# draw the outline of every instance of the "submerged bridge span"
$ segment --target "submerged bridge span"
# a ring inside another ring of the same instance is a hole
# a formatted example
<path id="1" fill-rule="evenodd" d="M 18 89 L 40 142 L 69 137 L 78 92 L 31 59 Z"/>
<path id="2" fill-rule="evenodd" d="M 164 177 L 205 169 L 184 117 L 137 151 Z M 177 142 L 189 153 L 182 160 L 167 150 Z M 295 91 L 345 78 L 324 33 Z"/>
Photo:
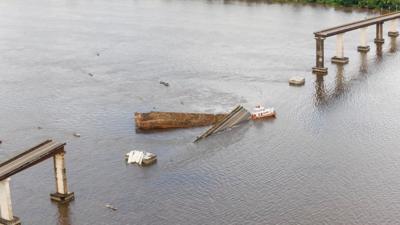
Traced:
<path id="1" fill-rule="evenodd" d="M 360 44 L 358 47 L 358 52 L 367 52 L 370 50 L 370 46 L 368 45 L 367 32 L 367 27 L 375 25 L 376 27 L 376 36 L 374 40 L 375 44 L 380 45 L 384 44 L 383 31 L 383 26 L 384 22 L 390 21 L 391 25 L 388 33 L 389 37 L 393 37 L 394 38 L 399 36 L 399 32 L 397 31 L 398 21 L 400 17 L 400 12 L 394 12 L 396 13 L 391 13 L 346 24 L 319 31 L 314 33 L 316 42 L 316 66 L 312 68 L 313 73 L 321 75 L 325 75 L 328 72 L 326 67 L 324 67 L 324 40 L 329 37 L 336 35 L 337 38 L 336 43 L 336 55 L 331 59 L 332 63 L 345 64 L 349 62 L 348 58 L 344 56 L 344 34 L 347 32 L 359 29 L 361 30 Z"/>

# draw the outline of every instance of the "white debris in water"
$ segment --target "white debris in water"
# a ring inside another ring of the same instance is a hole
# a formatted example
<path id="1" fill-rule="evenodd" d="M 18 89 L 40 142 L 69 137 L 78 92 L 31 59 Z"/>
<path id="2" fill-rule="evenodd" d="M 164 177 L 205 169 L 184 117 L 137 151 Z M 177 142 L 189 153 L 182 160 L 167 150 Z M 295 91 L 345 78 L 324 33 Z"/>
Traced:
<path id="1" fill-rule="evenodd" d="M 110 209 L 114 211 L 118 210 L 117 209 L 117 208 L 110 204 L 106 204 L 105 207 Z"/>
<path id="2" fill-rule="evenodd" d="M 81 137 L 81 134 L 77 133 L 72 134 L 76 137 Z"/>
<path id="3" fill-rule="evenodd" d="M 143 158 L 145 154 L 145 153 L 141 151 L 137 151 L 135 150 L 133 151 L 129 151 L 131 152 L 127 153 L 128 158 L 128 162 L 129 164 L 134 163 L 138 163 L 136 164 L 141 165 L 143 160 Z"/>
<path id="4" fill-rule="evenodd" d="M 305 78 L 303 77 L 297 76 L 293 76 L 295 77 L 291 77 L 289 80 L 289 84 L 294 85 L 304 85 L 305 83 Z"/>
<path id="5" fill-rule="evenodd" d="M 139 165 L 149 163 L 149 160 L 154 160 L 156 157 L 156 155 L 152 153 L 148 152 L 133 150 L 126 154 L 127 163 L 131 164 L 136 163 Z"/>

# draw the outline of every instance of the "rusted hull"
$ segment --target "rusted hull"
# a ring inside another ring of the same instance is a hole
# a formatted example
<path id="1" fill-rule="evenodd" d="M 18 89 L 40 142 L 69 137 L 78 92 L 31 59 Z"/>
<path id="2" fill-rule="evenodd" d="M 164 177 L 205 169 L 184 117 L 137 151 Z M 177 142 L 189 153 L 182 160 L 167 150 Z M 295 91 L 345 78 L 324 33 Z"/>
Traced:
<path id="1" fill-rule="evenodd" d="M 136 127 L 142 130 L 163 129 L 186 128 L 205 126 L 213 125 L 223 119 L 226 114 L 217 114 L 195 113 L 188 113 L 166 112 L 150 112 L 148 113 L 135 113 L 135 119 Z"/>

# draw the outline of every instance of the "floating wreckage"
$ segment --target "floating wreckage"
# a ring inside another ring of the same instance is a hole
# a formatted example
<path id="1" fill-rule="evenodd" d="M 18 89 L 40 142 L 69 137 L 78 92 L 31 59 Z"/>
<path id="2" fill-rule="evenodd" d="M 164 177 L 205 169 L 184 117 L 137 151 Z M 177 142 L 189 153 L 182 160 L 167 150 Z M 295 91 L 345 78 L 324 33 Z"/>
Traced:
<path id="1" fill-rule="evenodd" d="M 225 130 L 246 121 L 250 120 L 251 116 L 251 113 L 244 108 L 245 107 L 239 105 L 227 115 L 220 121 L 213 126 L 200 136 L 196 138 L 197 139 L 193 142 L 197 142 L 202 139 L 206 138 L 211 135 Z"/>
<path id="2" fill-rule="evenodd" d="M 295 77 L 291 77 L 289 80 L 289 84 L 295 86 L 301 86 L 305 84 L 305 78 L 303 77 L 297 76 L 293 76 Z"/>
<path id="3" fill-rule="evenodd" d="M 135 164 L 135 163 L 141 166 L 141 165 L 145 166 L 150 165 L 156 162 L 157 158 L 155 154 L 147 152 L 134 150 L 126 154 L 125 157 L 127 161 L 128 164 Z"/>
<path id="4" fill-rule="evenodd" d="M 276 112 L 275 112 L 274 108 L 266 108 L 260 105 L 257 105 L 254 109 L 254 110 L 251 114 L 251 119 L 254 120 L 266 119 L 269 118 L 274 117 L 276 116 Z"/>
<path id="5" fill-rule="evenodd" d="M 136 127 L 141 130 L 163 129 L 182 128 L 189 128 L 194 127 L 207 126 L 215 124 L 223 119 L 227 114 L 218 114 L 196 113 L 188 113 L 166 112 L 150 112 L 148 113 L 135 113 L 135 119 Z"/>
<path id="6" fill-rule="evenodd" d="M 228 114 L 216 114 L 194 113 L 161 112 L 135 113 L 135 119 L 136 127 L 141 130 L 163 129 L 180 128 L 187 128 L 214 125 L 200 136 L 196 138 L 195 143 L 213 134 L 233 127 L 243 122 L 251 120 L 256 120 L 275 117 L 275 110 L 272 108 L 265 108 L 259 105 L 254 108 L 254 112 L 251 113 L 242 106 L 239 105 Z"/>
<path id="7" fill-rule="evenodd" d="M 117 208 L 110 204 L 106 204 L 105 207 L 110 209 L 114 211 L 119 210 Z"/>
<path id="8" fill-rule="evenodd" d="M 165 85 L 163 86 L 169 87 L 169 83 L 162 81 L 160 81 L 160 84 Z"/>

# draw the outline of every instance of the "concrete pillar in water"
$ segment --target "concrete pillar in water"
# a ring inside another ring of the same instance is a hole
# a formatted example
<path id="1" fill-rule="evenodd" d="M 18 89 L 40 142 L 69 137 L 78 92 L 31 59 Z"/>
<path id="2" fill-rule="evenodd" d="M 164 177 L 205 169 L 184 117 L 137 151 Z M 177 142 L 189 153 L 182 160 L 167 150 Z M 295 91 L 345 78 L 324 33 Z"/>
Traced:
<path id="1" fill-rule="evenodd" d="M 3 179 L 5 180 L 0 181 L 0 214 L 1 212 L 0 224 L 9 225 L 19 225 L 21 224 L 19 218 L 13 216 L 12 205 L 11 198 L 10 185 L 9 187 L 10 178 Z"/>
<path id="2" fill-rule="evenodd" d="M 360 39 L 360 44 L 357 49 L 358 49 L 359 52 L 368 52 L 370 50 L 370 46 L 368 45 L 367 32 L 367 27 L 364 27 L 359 30 L 361 30 Z"/>
<path id="3" fill-rule="evenodd" d="M 382 44 L 384 43 L 383 34 L 383 22 L 379 23 L 377 23 L 376 26 L 376 37 L 374 41 L 377 44 Z"/>
<path id="4" fill-rule="evenodd" d="M 313 73 L 319 75 L 326 75 L 327 73 L 327 69 L 328 68 L 324 67 L 324 39 L 326 38 L 320 37 L 315 37 L 316 43 L 316 66 L 312 68 Z"/>
<path id="5" fill-rule="evenodd" d="M 345 64 L 349 62 L 349 59 L 346 57 L 344 57 L 344 33 L 339 33 L 341 34 L 337 34 L 336 49 L 336 56 L 332 57 L 331 61 L 333 62 L 331 63 Z"/>
<path id="6" fill-rule="evenodd" d="M 395 20 L 391 20 L 390 29 L 388 33 L 389 38 L 390 37 L 393 37 L 394 38 L 399 36 L 399 32 L 397 31 L 398 19 L 393 19 Z"/>
<path id="7" fill-rule="evenodd" d="M 62 152 L 57 154 L 53 156 L 54 162 L 54 167 L 56 186 L 56 193 L 52 193 L 51 195 L 51 199 L 55 201 L 57 201 L 63 203 L 71 201 L 74 199 L 74 193 L 72 192 L 68 192 L 67 181 L 66 173 L 65 162 L 64 156 L 65 152 Z"/>

